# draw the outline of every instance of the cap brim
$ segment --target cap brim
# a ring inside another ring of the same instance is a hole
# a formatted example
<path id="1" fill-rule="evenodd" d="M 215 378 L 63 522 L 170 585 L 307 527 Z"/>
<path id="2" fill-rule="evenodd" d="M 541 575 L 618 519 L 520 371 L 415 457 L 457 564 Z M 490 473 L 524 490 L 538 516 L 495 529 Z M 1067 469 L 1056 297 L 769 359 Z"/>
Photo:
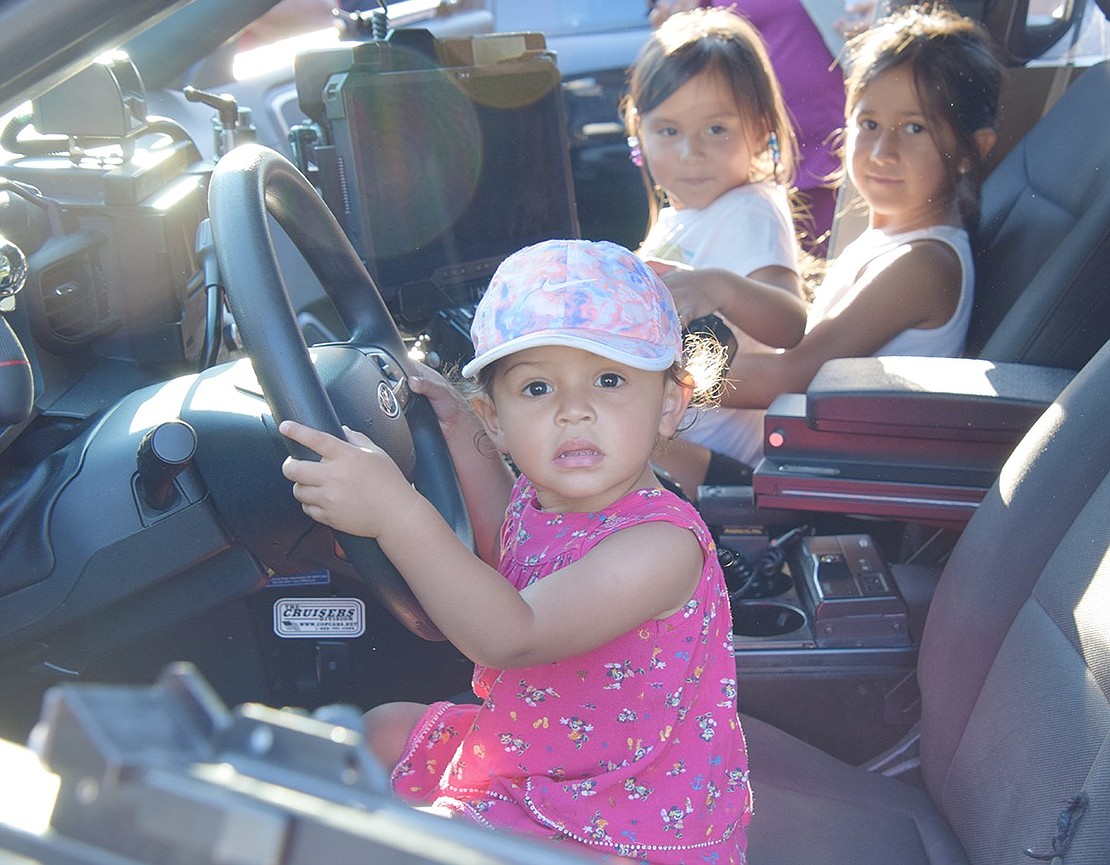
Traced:
<path id="1" fill-rule="evenodd" d="M 491 363 L 509 355 L 526 349 L 551 346 L 560 346 L 580 349 L 630 367 L 648 371 L 660 371 L 668 369 L 680 359 L 675 350 L 649 344 L 641 340 L 617 337 L 610 334 L 592 335 L 588 332 L 559 330 L 561 331 L 540 331 L 509 340 L 475 357 L 462 368 L 463 377 L 472 377 Z"/>

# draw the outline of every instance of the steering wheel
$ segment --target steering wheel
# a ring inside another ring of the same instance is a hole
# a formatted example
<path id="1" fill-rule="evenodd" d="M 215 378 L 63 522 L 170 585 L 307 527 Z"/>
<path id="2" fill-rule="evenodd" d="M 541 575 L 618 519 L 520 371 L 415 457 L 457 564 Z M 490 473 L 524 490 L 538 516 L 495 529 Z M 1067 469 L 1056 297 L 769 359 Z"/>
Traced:
<path id="1" fill-rule="evenodd" d="M 209 190 L 209 213 L 216 254 L 228 301 L 243 343 L 276 423 L 289 418 L 344 439 L 337 403 L 348 426 L 366 434 L 393 459 L 419 491 L 428 498 L 464 542 L 473 549 L 472 531 L 455 471 L 435 415 L 426 399 L 409 391 L 405 377 L 413 371 L 402 338 L 378 290 L 334 216 L 302 173 L 276 150 L 249 143 L 227 153 L 214 168 Z M 275 253 L 270 217 L 281 227 L 308 264 L 330 298 L 350 335 L 346 343 L 308 348 L 296 319 Z M 412 632 L 428 640 L 445 639 L 375 541 L 337 532 L 346 558 L 384 606 Z M 318 459 L 318 455 L 286 440 L 286 448 L 297 458 Z"/>

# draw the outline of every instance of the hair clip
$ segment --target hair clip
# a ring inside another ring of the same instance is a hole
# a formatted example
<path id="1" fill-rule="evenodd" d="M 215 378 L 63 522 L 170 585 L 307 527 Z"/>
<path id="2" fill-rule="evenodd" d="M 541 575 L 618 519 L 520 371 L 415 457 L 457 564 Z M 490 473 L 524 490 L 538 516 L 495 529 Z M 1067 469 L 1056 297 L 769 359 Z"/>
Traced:
<path id="1" fill-rule="evenodd" d="M 779 167 L 781 152 L 778 138 L 776 133 L 773 131 L 769 134 L 768 145 L 771 152 L 771 156 L 773 165 L 776 169 Z"/>
<path id="2" fill-rule="evenodd" d="M 629 156 L 632 163 L 638 167 L 642 167 L 644 163 L 642 151 L 639 140 L 637 136 L 628 136 L 627 143 L 630 151 Z"/>

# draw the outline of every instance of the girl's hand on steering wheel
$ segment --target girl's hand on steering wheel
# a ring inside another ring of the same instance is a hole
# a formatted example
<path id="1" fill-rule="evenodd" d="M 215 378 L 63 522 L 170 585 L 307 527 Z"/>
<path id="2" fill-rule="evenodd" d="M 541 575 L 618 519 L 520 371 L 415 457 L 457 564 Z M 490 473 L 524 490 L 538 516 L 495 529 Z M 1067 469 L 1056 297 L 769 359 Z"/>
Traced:
<path id="1" fill-rule="evenodd" d="M 417 374 L 409 376 L 408 382 L 412 391 L 427 398 L 436 416 L 445 437 L 449 440 L 456 435 L 464 435 L 470 440 L 482 429 L 481 424 L 463 395 L 437 371 L 428 366 L 422 366 Z"/>
<path id="2" fill-rule="evenodd" d="M 393 526 L 405 524 L 408 499 L 420 498 L 389 456 L 364 435 L 344 427 L 347 441 L 287 419 L 278 428 L 282 434 L 318 454 L 321 458 L 318 462 L 287 457 L 282 466 L 283 475 L 293 483 L 293 493 L 307 516 L 337 530 L 354 535 L 376 538 Z"/>

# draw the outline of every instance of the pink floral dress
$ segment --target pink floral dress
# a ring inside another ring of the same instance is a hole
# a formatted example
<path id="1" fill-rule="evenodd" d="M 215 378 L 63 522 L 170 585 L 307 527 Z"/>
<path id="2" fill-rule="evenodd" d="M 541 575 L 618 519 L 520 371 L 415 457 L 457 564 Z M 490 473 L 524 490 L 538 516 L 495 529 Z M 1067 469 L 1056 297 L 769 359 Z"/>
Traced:
<path id="1" fill-rule="evenodd" d="M 524 477 L 517 482 L 502 534 L 501 572 L 520 589 L 581 557 L 613 531 L 646 521 L 666 521 L 694 531 L 706 554 L 700 583 L 686 607 L 665 619 L 650 621 L 605 645 L 573 658 L 527 668 L 500 670 L 477 666 L 472 683 L 481 705 L 439 703 L 431 705 L 413 732 L 391 780 L 396 793 L 408 802 L 446 807 L 487 827 L 583 845 L 592 850 L 652 863 L 744 863 L 751 803 L 745 742 L 737 715 L 735 668 L 727 593 L 710 535 L 696 510 L 671 493 L 650 488 L 631 493 L 602 513 L 546 514 L 537 507 L 533 486 Z"/>

